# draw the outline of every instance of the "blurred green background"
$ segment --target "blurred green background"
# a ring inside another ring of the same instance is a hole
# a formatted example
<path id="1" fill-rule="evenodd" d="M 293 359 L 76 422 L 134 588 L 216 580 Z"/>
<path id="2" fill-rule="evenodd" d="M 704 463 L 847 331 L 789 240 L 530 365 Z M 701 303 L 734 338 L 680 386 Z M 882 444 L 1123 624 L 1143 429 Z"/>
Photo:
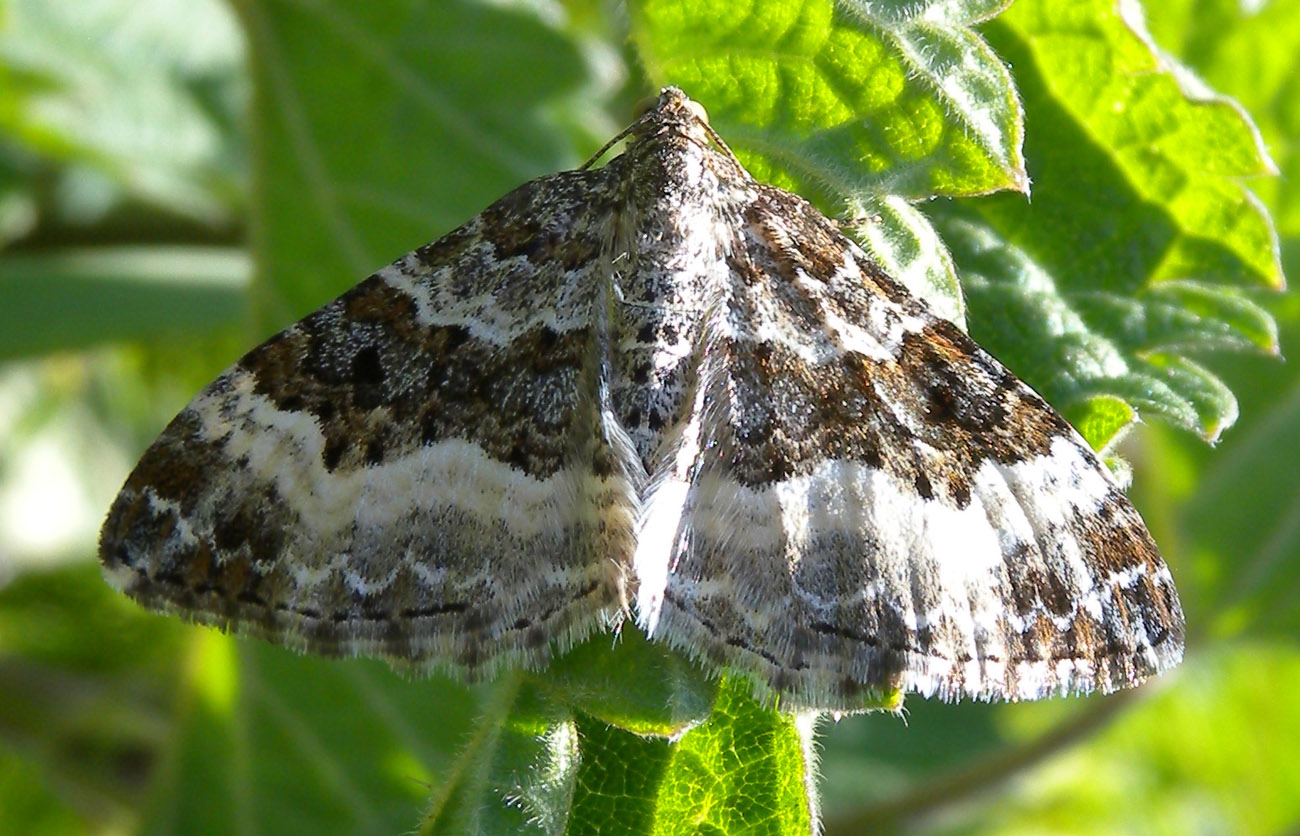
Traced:
<path id="1" fill-rule="evenodd" d="M 101 583 L 92 555 L 99 521 L 135 457 L 186 399 L 250 345 L 407 249 L 441 235 L 526 178 L 577 164 L 633 115 L 635 101 L 651 91 L 616 10 L 597 0 L 369 3 L 305 0 L 0 0 L 0 831 L 18 833 L 191 832 L 198 821 L 218 832 L 405 832 L 453 765 L 482 694 L 440 679 L 407 681 L 377 662 L 315 660 L 143 614 Z M 1202 357 L 1238 396 L 1241 417 L 1216 446 L 1156 423 L 1142 424 L 1121 449 L 1134 468 L 1133 495 L 1173 568 L 1190 617 L 1188 659 L 1178 671 L 1135 693 L 1011 706 L 909 701 L 907 720 L 870 714 L 822 726 L 823 810 L 827 833 L 1300 833 L 1300 371 L 1272 357 Z M 1274 217 L 1287 273 L 1300 276 L 1300 166 L 1299 3 L 1186 2 L 1147 9 L 1156 42 L 1251 114 L 1282 176 L 1249 183 Z M 1300 300 L 1290 292 L 1256 296 L 1279 320 L 1283 353 L 1300 343 Z M 341 103 L 366 101 L 367 125 Z"/>

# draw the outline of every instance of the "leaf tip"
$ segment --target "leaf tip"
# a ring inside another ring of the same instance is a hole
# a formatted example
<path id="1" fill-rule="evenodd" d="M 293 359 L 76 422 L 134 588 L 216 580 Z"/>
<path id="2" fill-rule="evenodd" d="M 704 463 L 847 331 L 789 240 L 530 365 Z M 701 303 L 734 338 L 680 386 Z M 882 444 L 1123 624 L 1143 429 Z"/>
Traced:
<path id="1" fill-rule="evenodd" d="M 1008 189 L 1017 192 L 1029 197 L 1031 193 L 1031 180 L 1023 161 L 1022 161 L 1011 170 L 1011 178 Z"/>
<path id="2" fill-rule="evenodd" d="M 1223 433 L 1237 422 L 1238 413 L 1235 398 L 1230 408 L 1214 420 L 1204 422 L 1201 428 L 1200 435 L 1205 442 L 1212 446 L 1217 445 Z"/>

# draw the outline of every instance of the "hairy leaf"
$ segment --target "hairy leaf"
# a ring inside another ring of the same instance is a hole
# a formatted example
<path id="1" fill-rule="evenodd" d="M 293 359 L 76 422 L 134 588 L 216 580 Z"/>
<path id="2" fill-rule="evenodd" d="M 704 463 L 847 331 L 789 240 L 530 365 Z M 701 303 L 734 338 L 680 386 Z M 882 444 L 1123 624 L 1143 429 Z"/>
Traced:
<path id="1" fill-rule="evenodd" d="M 1278 286 L 1281 276 L 1272 224 L 1241 178 L 1273 173 L 1253 126 L 1236 105 L 1189 83 L 1176 65 L 1153 49 L 1139 16 L 1122 16 L 1109 4 L 1026 0 L 985 28 L 1002 58 L 1011 62 L 1030 125 L 1022 167 L 1020 98 L 996 56 L 970 26 L 998 10 L 993 4 L 762 3 L 741 7 L 719 3 L 708 24 L 697 23 L 687 0 L 657 0 L 634 5 L 633 30 L 652 80 L 680 84 L 709 107 L 718 128 L 758 177 L 795 189 L 850 216 L 877 214 L 880 229 L 864 237 L 872 253 L 950 318 L 959 319 L 963 301 L 944 277 L 960 273 L 973 335 L 1071 417 L 1094 415 L 1096 398 L 1119 399 L 1137 414 L 1154 415 L 1213 440 L 1237 418 L 1233 394 L 1192 355 L 1223 349 L 1276 351 L 1276 328 L 1268 314 L 1240 288 Z M 929 205 L 953 258 L 924 224 L 877 208 L 902 198 L 976 194 L 1009 187 L 1027 191 L 1032 180 L 1032 202 L 1013 194 Z M 1092 441 L 1100 447 L 1114 439 L 1116 428 L 1108 423 Z"/>
<path id="2" fill-rule="evenodd" d="M 1180 85 L 1181 73 L 1151 47 L 1139 18 L 1121 16 L 1111 4 L 1026 0 L 988 27 L 992 43 L 1015 67 L 1029 125 L 1025 150 L 1033 185 L 1031 202 L 1004 195 L 935 211 L 942 231 L 965 230 L 946 236 L 962 273 L 980 277 L 967 287 L 972 334 L 1068 414 L 1091 410 L 1087 402 L 1096 397 L 1120 398 L 1138 410 L 1213 440 L 1237 418 L 1236 401 L 1225 385 L 1190 355 L 1225 349 L 1277 350 L 1275 324 L 1241 288 L 1279 286 L 1282 277 L 1272 222 L 1242 180 L 1274 171 L 1248 118 L 1228 100 Z M 1039 341 L 1027 343 L 1010 319 L 1037 329 Z M 1016 255 L 991 263 L 990 252 L 999 247 Z"/>
<path id="3" fill-rule="evenodd" d="M 950 259 L 924 217 L 906 207 L 905 201 L 941 195 L 976 195 L 1008 187 L 1023 191 L 1028 185 L 1021 154 L 1022 114 L 1008 71 L 970 26 L 997 13 L 1004 4 L 969 2 L 886 4 L 854 2 L 764 0 L 739 5 L 718 0 L 649 0 L 632 4 L 633 35 L 650 78 L 657 84 L 676 84 L 707 107 L 714 125 L 756 177 L 799 193 L 825 209 L 852 218 L 874 218 L 862 240 L 872 254 L 947 317 L 962 322 L 962 300 Z"/>
<path id="4" fill-rule="evenodd" d="M 1220 637 L 1251 631 L 1293 643 L 1300 627 L 1300 612 L 1295 605 L 1300 589 L 1300 477 L 1291 453 L 1300 443 L 1300 372 L 1292 356 L 1286 364 L 1273 358 L 1232 357 L 1216 360 L 1214 367 L 1240 396 L 1242 423 L 1213 453 L 1163 435 L 1151 437 L 1149 470 L 1171 474 L 1171 478 L 1139 482 L 1153 505 L 1168 508 L 1168 539 L 1185 544 L 1186 581 L 1180 581 L 1192 620 L 1204 634 Z M 1300 49 L 1300 2 L 1286 0 L 1255 6 L 1217 0 L 1210 2 L 1170 2 L 1151 9 L 1151 27 L 1161 44 L 1191 66 L 1199 76 L 1249 107 L 1283 177 L 1259 183 L 1261 196 L 1277 219 L 1284 265 L 1292 276 L 1300 269 L 1300 204 L 1294 184 L 1300 169 L 1296 127 L 1300 124 L 1300 94 L 1292 80 Z M 1266 306 L 1279 319 L 1282 352 L 1293 356 L 1300 341 L 1300 298 L 1292 292 L 1272 299 L 1257 293 L 1249 300 Z"/>

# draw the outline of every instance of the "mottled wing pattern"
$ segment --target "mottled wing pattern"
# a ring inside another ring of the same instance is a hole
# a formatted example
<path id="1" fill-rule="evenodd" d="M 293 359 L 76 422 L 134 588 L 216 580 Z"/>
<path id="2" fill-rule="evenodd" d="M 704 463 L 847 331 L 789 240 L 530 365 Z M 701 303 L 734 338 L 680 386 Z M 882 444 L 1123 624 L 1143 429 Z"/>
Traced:
<path id="1" fill-rule="evenodd" d="M 505 662 L 536 664 L 620 613 L 622 567 L 630 554 L 634 497 L 610 455 L 597 405 L 603 347 L 594 318 L 609 282 L 600 258 L 610 209 L 592 196 L 601 173 L 580 171 L 546 177 L 519 188 L 446 238 L 413 252 L 255 349 L 198 395 L 149 448 L 113 506 L 101 536 L 101 558 L 110 580 L 142 604 L 325 654 L 378 654 L 418 663 L 490 670 Z"/>
<path id="2" fill-rule="evenodd" d="M 480 673 L 510 662 L 534 666 L 636 604 L 637 621 L 652 638 L 753 677 L 760 689 L 793 705 L 846 711 L 887 690 L 1005 700 L 1129 686 L 1178 662 L 1184 623 L 1171 578 L 1140 518 L 1083 440 L 1045 402 L 951 324 L 935 317 L 802 199 L 750 178 L 682 91 L 666 88 L 655 107 L 630 128 L 627 151 L 600 170 L 562 173 L 525 184 L 448 237 L 412 253 L 251 352 L 193 400 L 146 453 L 113 506 L 100 538 L 108 579 L 147 606 L 327 654 L 371 654 Z"/>
<path id="3" fill-rule="evenodd" d="M 841 709 L 893 688 L 950 698 L 1021 699 L 1068 691 L 1111 690 L 1136 683 L 1181 659 L 1184 620 L 1169 572 L 1138 515 L 1083 440 L 1044 401 L 950 323 L 932 315 L 803 199 L 758 184 L 741 213 L 743 233 L 729 252 L 728 318 L 710 337 L 714 370 L 706 369 L 702 439 L 655 634 L 687 651 L 749 672 L 791 703 Z"/>

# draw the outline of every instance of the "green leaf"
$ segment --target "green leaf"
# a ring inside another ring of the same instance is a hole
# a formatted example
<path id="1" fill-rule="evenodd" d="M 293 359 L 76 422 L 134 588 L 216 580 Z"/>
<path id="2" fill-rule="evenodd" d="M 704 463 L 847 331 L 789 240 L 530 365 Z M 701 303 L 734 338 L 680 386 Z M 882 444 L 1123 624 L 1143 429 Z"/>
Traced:
<path id="1" fill-rule="evenodd" d="M 414 6 L 398 0 L 350 4 L 303 0 L 242 0 L 238 6 L 251 40 L 258 95 L 254 115 L 258 133 L 254 168 L 259 187 L 255 235 L 260 243 L 256 291 L 261 323 L 267 330 L 279 328 L 316 307 L 413 247 L 437 238 L 522 181 L 579 163 L 569 126 L 595 119 L 588 65 L 574 37 L 538 14 L 502 4 L 461 0 Z"/>
<path id="2" fill-rule="evenodd" d="M 962 300 L 950 259 L 927 221 L 905 202 L 935 195 L 968 195 L 1028 186 L 1020 149 L 1023 130 L 1019 102 L 1005 67 L 970 26 L 999 12 L 1004 2 L 877 4 L 854 2 L 760 0 L 742 6 L 722 0 L 645 0 L 631 5 L 633 38 L 652 82 L 678 85 L 708 108 L 712 123 L 755 177 L 801 194 L 827 211 L 875 221 L 861 226 L 867 251 L 944 315 L 962 324 Z"/>
<path id="3" fill-rule="evenodd" d="M 813 830 L 814 811 L 810 801 L 811 716 L 801 721 L 757 704 L 750 695 L 750 683 L 723 678 L 708 719 L 675 737 L 641 736 L 580 712 L 571 721 L 555 716 L 545 730 L 534 731 L 532 741 L 546 741 L 556 736 L 578 744 L 566 764 L 573 768 L 553 784 L 564 791 L 548 791 L 544 805 L 522 800 L 520 809 L 531 811 L 529 832 L 582 836 L 615 832 L 633 834 L 722 834 L 743 833 L 804 836 Z M 548 806 L 572 790 L 571 803 L 556 810 Z M 517 832 L 484 828 L 427 832 Z M 536 768 L 528 774 L 548 774 Z"/>
<path id="4" fill-rule="evenodd" d="M 584 754 L 577 776 L 576 790 L 565 836 L 593 836 L 613 832 L 625 833 L 629 836 L 649 835 L 657 832 L 660 819 L 658 808 L 664 786 L 664 778 L 672 760 L 674 747 L 668 739 L 660 737 L 642 737 L 591 717 L 579 715 L 578 727 Z"/>
<path id="5" fill-rule="evenodd" d="M 718 684 L 704 679 L 699 670 L 671 651 L 648 642 L 630 627 L 612 650 L 607 636 L 588 640 L 540 674 L 505 676 L 495 687 L 499 690 L 420 830 L 432 834 L 520 832 L 544 834 L 654 833 L 734 833 L 807 834 L 814 808 L 810 769 L 811 715 L 799 719 L 755 702 L 751 682 L 724 677 Z"/>
<path id="6" fill-rule="evenodd" d="M 1264 144 L 1275 158 L 1282 177 L 1252 182 L 1252 186 L 1270 210 L 1284 236 L 1294 236 L 1300 228 L 1300 191 L 1293 187 L 1300 179 L 1300 157 L 1294 153 L 1297 128 L 1300 123 L 1300 100 L 1294 95 L 1296 74 L 1300 69 L 1300 4 L 1293 0 L 1272 0 L 1266 3 L 1242 3 L 1235 0 L 1166 0 L 1147 9 L 1150 27 L 1160 44 L 1173 52 L 1213 88 L 1231 96 L 1255 118 Z"/>
<path id="7" fill-rule="evenodd" d="M 814 817 L 811 766 L 814 762 L 810 727 L 800 729 L 793 716 L 763 708 L 749 696 L 750 684 L 742 680 L 724 679 L 709 720 L 689 732 L 676 745 L 660 791 L 655 834 L 730 834 L 735 833 L 806 834 L 812 831 Z"/>
<path id="8" fill-rule="evenodd" d="M 1094 397 L 1118 397 L 1137 409 L 1213 440 L 1237 418 L 1236 400 L 1222 382 L 1186 354 L 1221 349 L 1277 350 L 1276 330 L 1267 313 L 1237 288 L 1245 286 L 1276 287 L 1282 279 L 1271 220 L 1241 179 L 1273 172 L 1250 121 L 1226 99 L 1188 95 L 1168 61 L 1153 51 L 1138 23 L 1121 17 L 1110 4 L 1024 0 L 986 29 L 999 52 L 1014 65 L 1030 125 L 1025 150 L 1034 184 L 1031 204 L 1011 195 L 939 207 L 933 212 L 966 282 L 971 334 L 1066 413 L 1090 409 L 1079 405 Z"/>
<path id="9" fill-rule="evenodd" d="M 974 194 L 1026 184 L 1020 153 L 1020 111 L 1006 69 L 968 25 L 995 14 L 1003 3 L 882 4 L 765 0 L 743 5 L 716 0 L 644 0 L 631 5 L 633 36 L 652 82 L 678 85 L 709 109 L 711 121 L 755 176 L 830 205 L 889 194 L 915 199 L 940 194 Z"/>
<path id="10" fill-rule="evenodd" d="M 542 677 L 542 687 L 547 689 L 552 700 L 638 735 L 674 737 L 707 718 L 716 697 L 716 684 L 705 677 L 699 667 L 662 645 L 649 643 L 638 628 L 628 624 L 615 638 L 603 635 L 595 637 L 572 649 L 550 666 Z"/>
<path id="11" fill-rule="evenodd" d="M 1267 312 L 1237 288 L 1279 285 L 1281 274 L 1272 222 L 1240 180 L 1274 172 L 1251 123 L 1233 103 L 1185 83 L 1187 75 L 1153 49 L 1139 20 L 1124 18 L 1108 4 L 1026 0 L 985 28 L 1014 67 L 1031 125 L 1026 151 L 1034 184 L 1032 203 L 1014 195 L 930 205 L 949 247 L 965 246 L 950 256 L 916 210 L 904 216 L 902 198 L 973 194 L 1026 185 L 1020 154 L 1021 105 L 1001 64 L 970 26 L 999 8 L 952 3 L 865 7 L 854 2 L 761 3 L 753 8 L 709 3 L 707 23 L 694 19 L 699 5 L 681 0 L 650 0 L 633 6 L 632 31 L 653 82 L 678 84 L 709 107 L 714 125 L 756 176 L 878 223 L 857 225 L 870 252 L 946 316 L 962 322 L 962 298 L 950 278 L 962 274 L 973 335 L 1066 413 L 1091 414 L 1093 397 L 1116 399 L 1213 440 L 1236 419 L 1236 404 L 1226 386 L 1186 354 L 1227 349 L 1277 351 L 1276 330 Z M 989 253 L 1004 247 L 1015 255 L 998 260 Z"/>
<path id="12" fill-rule="evenodd" d="M 917 207 L 900 197 L 885 196 L 856 206 L 852 214 L 866 219 L 851 228 L 854 236 L 869 254 L 916 295 L 925 300 L 934 312 L 966 329 L 964 296 L 949 250 L 927 218 Z"/>
<path id="13" fill-rule="evenodd" d="M 1098 451 L 1106 451 L 1112 449 L 1125 429 L 1130 426 L 1135 419 L 1134 411 L 1130 405 L 1120 398 L 1108 396 L 1097 396 L 1077 403 L 1076 408 L 1064 415 L 1091 446 Z"/>
<path id="14" fill-rule="evenodd" d="M 509 674 L 493 686 L 497 693 L 478 722 L 474 736 L 460 757 L 452 779 L 441 789 L 421 830 L 430 834 L 525 832 L 553 834 L 600 833 L 602 822 L 650 823 L 672 739 L 710 716 L 716 689 L 693 665 L 663 647 L 649 644 L 635 627 L 624 630 L 616 642 L 603 634 L 578 645 L 538 675 Z"/>
<path id="15" fill-rule="evenodd" d="M 1085 320 L 1110 323 L 1122 344 L 1169 352 L 1250 351 L 1258 347 L 1275 354 L 1278 346 L 1277 323 L 1268 311 L 1236 288 L 1190 281 L 1169 280 L 1155 285 L 1135 299 L 1111 293 L 1082 291 L 1073 295 L 1074 306 Z"/>
<path id="16" fill-rule="evenodd" d="M 1139 481 L 1149 505 L 1166 508 L 1167 540 L 1186 545 L 1180 586 L 1190 619 L 1205 635 L 1218 638 L 1248 631 L 1294 643 L 1300 623 L 1295 603 L 1300 585 L 1300 475 L 1289 452 L 1300 446 L 1300 371 L 1293 362 L 1243 357 L 1217 359 L 1213 367 L 1231 382 L 1241 402 L 1241 424 L 1213 454 L 1162 435 L 1152 435 L 1149 469 L 1182 477 Z M 1151 27 L 1163 45 L 1176 51 L 1200 76 L 1248 106 L 1257 117 L 1260 132 L 1284 175 L 1280 180 L 1259 182 L 1260 194 L 1278 221 L 1284 264 L 1291 275 L 1300 270 L 1300 191 L 1293 186 L 1300 171 L 1296 126 L 1300 124 L 1300 94 L 1292 81 L 1300 49 L 1300 3 L 1290 0 L 1247 6 L 1225 0 L 1170 2 L 1151 8 Z M 1281 322 L 1279 343 L 1293 353 L 1300 340 L 1300 298 L 1293 292 L 1277 298 L 1247 297 L 1263 303 Z"/>

